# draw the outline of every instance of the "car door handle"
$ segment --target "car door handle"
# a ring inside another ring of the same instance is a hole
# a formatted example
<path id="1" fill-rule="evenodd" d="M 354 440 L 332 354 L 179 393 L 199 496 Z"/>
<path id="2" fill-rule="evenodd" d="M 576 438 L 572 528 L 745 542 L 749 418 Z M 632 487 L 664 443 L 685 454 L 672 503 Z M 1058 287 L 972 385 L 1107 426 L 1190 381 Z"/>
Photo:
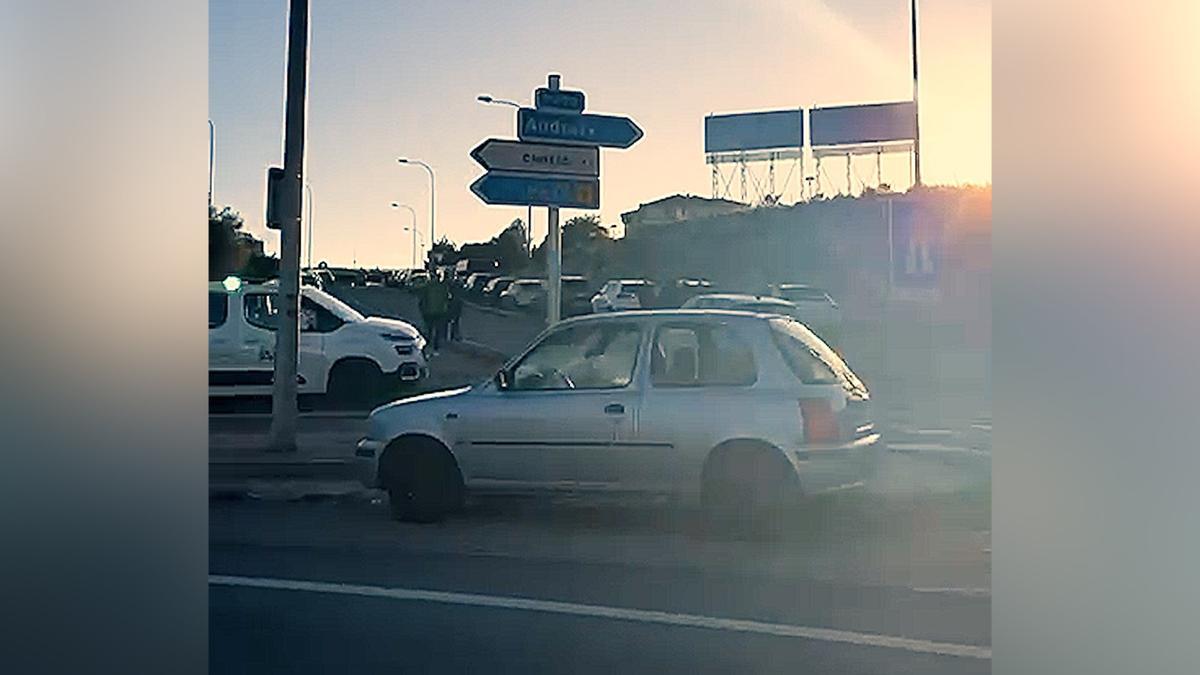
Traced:
<path id="1" fill-rule="evenodd" d="M 605 406 L 604 411 L 606 414 L 617 415 L 621 415 L 625 413 L 625 409 L 623 405 L 619 403 L 612 403 Z"/>

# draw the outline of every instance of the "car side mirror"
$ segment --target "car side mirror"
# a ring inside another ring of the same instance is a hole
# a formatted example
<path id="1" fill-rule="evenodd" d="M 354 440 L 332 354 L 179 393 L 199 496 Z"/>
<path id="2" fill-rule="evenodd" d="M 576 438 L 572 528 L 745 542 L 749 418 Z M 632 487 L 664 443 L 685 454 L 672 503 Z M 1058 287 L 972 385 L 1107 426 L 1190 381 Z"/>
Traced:
<path id="1" fill-rule="evenodd" d="M 497 389 L 502 390 L 508 389 L 510 384 L 509 379 L 509 372 L 505 369 L 501 369 L 494 375 L 494 381 Z"/>

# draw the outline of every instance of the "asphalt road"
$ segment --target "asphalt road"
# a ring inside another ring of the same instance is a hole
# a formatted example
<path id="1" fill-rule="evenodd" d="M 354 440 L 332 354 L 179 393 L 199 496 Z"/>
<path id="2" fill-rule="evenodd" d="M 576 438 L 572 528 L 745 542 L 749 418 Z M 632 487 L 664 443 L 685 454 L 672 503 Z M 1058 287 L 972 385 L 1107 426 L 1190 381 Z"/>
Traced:
<path id="1" fill-rule="evenodd" d="M 656 506 L 511 499 L 476 502 L 465 513 L 433 527 L 388 521 L 384 504 L 365 500 L 283 503 L 214 500 L 210 506 L 210 668 L 212 672 L 722 672 L 973 673 L 990 671 L 990 574 L 977 522 L 955 522 L 904 512 L 868 515 L 856 506 L 831 506 L 792 536 L 769 542 L 715 540 L 702 534 L 690 514 Z"/>

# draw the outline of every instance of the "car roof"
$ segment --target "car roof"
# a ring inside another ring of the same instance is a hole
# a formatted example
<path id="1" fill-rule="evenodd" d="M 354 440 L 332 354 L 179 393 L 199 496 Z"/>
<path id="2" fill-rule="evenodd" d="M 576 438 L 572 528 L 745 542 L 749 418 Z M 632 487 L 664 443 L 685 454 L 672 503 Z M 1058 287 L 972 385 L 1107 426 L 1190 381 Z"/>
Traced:
<path id="1" fill-rule="evenodd" d="M 723 318 L 750 321 L 778 318 L 777 314 L 739 310 L 711 309 L 663 309 L 661 310 L 643 310 L 621 311 L 598 314 L 588 314 L 564 319 L 555 326 L 572 325 L 595 322 L 618 321 L 659 322 L 677 319 L 718 319 Z"/>
<path id="2" fill-rule="evenodd" d="M 693 300 L 702 300 L 706 299 L 721 300 L 726 300 L 735 302 L 758 303 L 768 303 L 790 305 L 793 303 L 785 299 L 773 297 L 774 296 L 730 293 L 712 293 L 694 296 Z"/>

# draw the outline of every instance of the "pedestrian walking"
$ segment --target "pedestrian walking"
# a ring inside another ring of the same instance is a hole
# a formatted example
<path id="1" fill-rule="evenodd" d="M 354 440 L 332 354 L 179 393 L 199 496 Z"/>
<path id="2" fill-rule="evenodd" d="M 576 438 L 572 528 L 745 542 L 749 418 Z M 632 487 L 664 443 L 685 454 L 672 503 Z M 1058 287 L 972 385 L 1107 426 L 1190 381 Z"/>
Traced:
<path id="1" fill-rule="evenodd" d="M 430 346 L 434 354 L 437 354 L 446 335 L 446 325 L 449 307 L 449 290 L 443 276 L 435 271 L 431 276 L 428 284 L 423 288 L 419 301 L 420 310 L 430 342 Z"/>

